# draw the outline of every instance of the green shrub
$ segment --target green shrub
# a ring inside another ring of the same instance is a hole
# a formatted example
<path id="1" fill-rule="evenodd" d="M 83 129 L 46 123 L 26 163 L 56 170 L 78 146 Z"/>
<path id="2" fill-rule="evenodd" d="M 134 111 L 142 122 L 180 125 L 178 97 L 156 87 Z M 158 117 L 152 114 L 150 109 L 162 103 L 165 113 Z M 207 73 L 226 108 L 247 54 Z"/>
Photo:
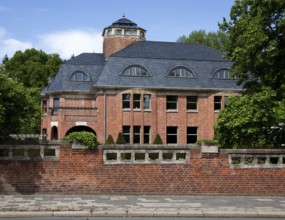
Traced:
<path id="1" fill-rule="evenodd" d="M 82 131 L 80 132 L 73 132 L 63 138 L 63 140 L 65 140 L 70 142 L 77 141 L 81 144 L 85 146 L 86 146 L 87 149 L 94 149 L 100 144 L 97 139 L 97 138 L 94 133 L 90 132 Z"/>
<path id="2" fill-rule="evenodd" d="M 158 144 L 156 145 L 160 144 L 163 144 L 163 142 L 159 134 L 158 133 L 155 137 L 153 144 Z"/>
<path id="3" fill-rule="evenodd" d="M 116 144 L 126 144 L 126 141 L 122 133 L 120 132 L 119 131 L 118 136 L 116 142 Z"/>
<path id="4" fill-rule="evenodd" d="M 114 140 L 112 136 L 113 135 L 110 135 L 107 137 L 106 144 L 115 144 Z"/>
<path id="5" fill-rule="evenodd" d="M 201 140 L 197 140 L 196 143 L 197 145 L 201 146 L 203 142 L 207 145 L 218 145 L 218 142 L 216 140 L 208 139 L 199 139 Z"/>

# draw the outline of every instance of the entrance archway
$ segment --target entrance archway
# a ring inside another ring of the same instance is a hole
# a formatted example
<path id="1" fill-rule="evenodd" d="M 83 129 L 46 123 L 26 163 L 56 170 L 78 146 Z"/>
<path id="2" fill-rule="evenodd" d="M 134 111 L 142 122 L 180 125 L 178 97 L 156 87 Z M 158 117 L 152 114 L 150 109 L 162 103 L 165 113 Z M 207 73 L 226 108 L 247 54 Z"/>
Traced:
<path id="1" fill-rule="evenodd" d="M 66 133 L 65 137 L 66 136 L 70 134 L 70 133 L 75 132 L 85 131 L 94 133 L 96 136 L 96 132 L 91 128 L 87 126 L 77 126 L 70 128 Z"/>
<path id="2" fill-rule="evenodd" d="M 53 126 L 51 130 L 51 140 L 58 140 L 58 130 L 56 126 Z"/>

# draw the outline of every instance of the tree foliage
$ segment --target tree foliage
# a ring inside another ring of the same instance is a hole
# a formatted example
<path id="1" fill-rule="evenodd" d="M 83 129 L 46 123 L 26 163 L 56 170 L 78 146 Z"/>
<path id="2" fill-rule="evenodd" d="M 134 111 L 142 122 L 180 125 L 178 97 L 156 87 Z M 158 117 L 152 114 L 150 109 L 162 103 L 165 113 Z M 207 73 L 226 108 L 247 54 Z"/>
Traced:
<path id="1" fill-rule="evenodd" d="M 117 137 L 116 144 L 126 144 L 126 141 L 122 133 L 123 132 L 119 132 Z"/>
<path id="2" fill-rule="evenodd" d="M 228 100 L 226 108 L 219 113 L 218 123 L 215 127 L 216 136 L 215 137 L 219 142 L 222 147 L 231 148 L 265 148 L 269 147 L 280 148 L 285 142 L 285 100 L 277 101 L 277 92 L 269 87 L 263 87 L 261 92 L 255 93 L 252 95 L 245 95 L 238 97 L 233 97 Z"/>
<path id="3" fill-rule="evenodd" d="M 0 72 L 0 136 L 0 141 L 4 141 L 8 139 L 10 134 L 25 133 L 39 133 L 40 122 L 40 118 L 41 112 L 40 107 L 38 103 L 40 99 L 39 94 L 37 90 L 33 88 L 25 88 L 22 84 L 17 82 L 12 79 L 8 78 L 3 72 Z"/>
<path id="4" fill-rule="evenodd" d="M 196 31 L 192 31 L 187 38 L 185 35 L 184 35 L 178 38 L 177 42 L 186 43 L 197 43 L 202 44 L 209 47 L 223 52 L 227 51 L 227 48 L 229 43 L 229 39 L 228 35 L 221 31 L 211 32 L 206 33 L 206 31 L 204 30 L 200 30 Z"/>
<path id="5" fill-rule="evenodd" d="M 163 144 L 163 142 L 159 134 L 158 133 L 155 137 L 153 144 Z"/>
<path id="6" fill-rule="evenodd" d="M 108 135 L 106 142 L 107 145 L 115 144 L 114 140 L 112 136 L 113 135 Z"/>
<path id="7" fill-rule="evenodd" d="M 57 72 L 62 62 L 58 54 L 51 54 L 49 55 L 42 51 L 39 51 L 33 48 L 32 49 L 28 49 L 23 52 L 18 50 L 11 59 L 5 58 L 3 60 L 5 67 L 6 72 L 8 76 L 24 84 L 24 86 L 30 88 L 30 87 L 41 88 L 47 85 L 48 79 L 50 76 L 54 76 Z"/>
<path id="8" fill-rule="evenodd" d="M 227 108 L 220 112 L 217 125 L 215 129 L 217 138 L 222 146 L 227 147 L 282 147 L 285 143 L 285 47 L 285 1 L 273 0 L 236 0 L 231 10 L 230 17 L 230 21 L 224 20 L 220 27 L 224 31 L 230 36 L 230 42 L 227 57 L 234 62 L 233 69 L 239 78 L 239 84 L 244 87 L 245 93 L 242 97 L 233 99 L 227 103 Z"/>
<path id="9" fill-rule="evenodd" d="M 245 87 L 248 91 L 257 91 L 263 86 L 261 85 L 269 86 L 275 90 L 279 90 L 285 81 L 285 1 L 275 0 L 236 0 L 236 1 L 231 10 L 230 17 L 230 21 L 224 20 L 222 24 L 219 24 L 220 28 L 230 36 L 230 44 L 228 50 L 227 57 L 234 62 L 233 68 L 238 75 L 240 80 L 239 83 L 243 83 Z"/>
<path id="10" fill-rule="evenodd" d="M 95 134 L 91 132 L 83 131 L 79 131 L 81 132 L 73 132 L 63 138 L 65 140 L 70 142 L 77 141 L 83 145 L 86 146 L 87 149 L 95 149 L 101 143 L 99 143 Z"/>

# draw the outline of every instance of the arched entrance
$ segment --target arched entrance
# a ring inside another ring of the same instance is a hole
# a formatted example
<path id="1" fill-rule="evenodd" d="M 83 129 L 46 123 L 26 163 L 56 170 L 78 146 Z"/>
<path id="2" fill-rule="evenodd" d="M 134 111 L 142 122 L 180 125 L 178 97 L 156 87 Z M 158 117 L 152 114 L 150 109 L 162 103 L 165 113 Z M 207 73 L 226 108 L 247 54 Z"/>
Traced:
<path id="1" fill-rule="evenodd" d="M 65 137 L 66 136 L 71 133 L 74 132 L 76 132 L 85 131 L 94 133 L 96 136 L 96 132 L 91 128 L 87 126 L 77 126 L 70 128 L 66 133 Z"/>
<path id="2" fill-rule="evenodd" d="M 51 140 L 58 140 L 58 130 L 56 126 L 53 126 L 51 130 Z"/>

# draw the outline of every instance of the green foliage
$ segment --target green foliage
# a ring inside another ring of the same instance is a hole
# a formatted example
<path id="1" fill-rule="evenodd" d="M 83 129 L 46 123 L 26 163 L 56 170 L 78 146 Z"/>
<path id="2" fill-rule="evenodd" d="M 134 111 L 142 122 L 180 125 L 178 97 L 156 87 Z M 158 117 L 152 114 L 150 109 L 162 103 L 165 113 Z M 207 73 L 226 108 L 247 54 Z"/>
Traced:
<path id="1" fill-rule="evenodd" d="M 208 143 L 212 145 L 213 144 L 217 145 L 218 143 L 218 141 L 217 140 L 207 139 L 199 139 L 201 140 L 197 140 L 196 143 L 196 144 L 200 146 L 203 144 L 201 143 L 206 143 L 207 144 Z"/>
<path id="2" fill-rule="evenodd" d="M 106 144 L 111 145 L 111 144 L 115 144 L 114 140 L 112 136 L 113 135 L 110 135 L 107 137 Z"/>
<path id="3" fill-rule="evenodd" d="M 49 55 L 42 51 L 39 51 L 33 48 L 32 49 L 28 49 L 24 52 L 18 50 L 11 59 L 4 57 L 3 60 L 5 67 L 6 74 L 11 78 L 15 79 L 19 82 L 23 83 L 24 86 L 29 88 L 32 87 L 37 88 L 41 88 L 47 85 L 48 79 L 51 76 L 55 76 L 62 62 L 58 54 L 53 54 Z"/>
<path id="4" fill-rule="evenodd" d="M 83 145 L 86 146 L 87 149 L 94 149 L 100 144 L 97 139 L 97 138 L 94 133 L 90 132 L 83 131 L 79 132 L 73 132 L 63 138 L 63 140 L 69 141 L 70 142 L 77 141 Z"/>
<path id="5" fill-rule="evenodd" d="M 210 32 L 206 33 L 205 30 L 199 30 L 197 31 L 192 31 L 187 38 L 185 35 L 184 35 L 178 38 L 177 42 L 186 43 L 197 43 L 202 44 L 211 48 L 221 51 L 226 52 L 229 45 L 229 36 L 225 33 L 221 31 L 214 32 Z"/>
<path id="6" fill-rule="evenodd" d="M 116 142 L 116 144 L 126 144 L 126 141 L 122 133 L 120 132 L 119 131 L 118 136 Z"/>
<path id="7" fill-rule="evenodd" d="M 30 88 L 25 88 L 22 84 L 15 81 L 9 78 L 0 70 L 0 131 L 0 142 L 9 139 L 9 134 L 26 133 L 38 133 L 40 126 L 40 118 L 41 112 L 39 103 L 40 97 L 38 91 L 34 89 Z"/>
<path id="8" fill-rule="evenodd" d="M 275 90 L 279 93 L 279 89 L 284 85 L 285 79 L 285 23 L 285 1 L 275 0 L 258 1 L 254 0 L 236 0 L 231 10 L 229 22 L 224 19 L 223 23 L 219 24 L 221 30 L 222 30 L 229 34 L 230 38 L 230 43 L 227 57 L 234 62 L 233 69 L 237 73 L 240 80 L 239 83 L 244 85 L 248 92 L 259 91 L 262 85 L 268 86 Z"/>
<path id="9" fill-rule="evenodd" d="M 159 145 L 163 144 L 163 142 L 159 134 L 158 133 L 155 137 L 153 144 Z"/>
<path id="10" fill-rule="evenodd" d="M 227 148 L 266 148 L 270 147 L 279 148 L 284 144 L 285 130 L 285 99 L 279 100 L 276 91 L 268 87 L 263 87 L 260 92 L 257 92 L 251 95 L 245 95 L 238 97 L 230 98 L 227 103 L 227 107 L 219 113 L 218 123 L 215 127 L 215 139 L 217 139 L 220 145 Z M 284 89 L 284 95 L 285 93 L 285 87 Z"/>

